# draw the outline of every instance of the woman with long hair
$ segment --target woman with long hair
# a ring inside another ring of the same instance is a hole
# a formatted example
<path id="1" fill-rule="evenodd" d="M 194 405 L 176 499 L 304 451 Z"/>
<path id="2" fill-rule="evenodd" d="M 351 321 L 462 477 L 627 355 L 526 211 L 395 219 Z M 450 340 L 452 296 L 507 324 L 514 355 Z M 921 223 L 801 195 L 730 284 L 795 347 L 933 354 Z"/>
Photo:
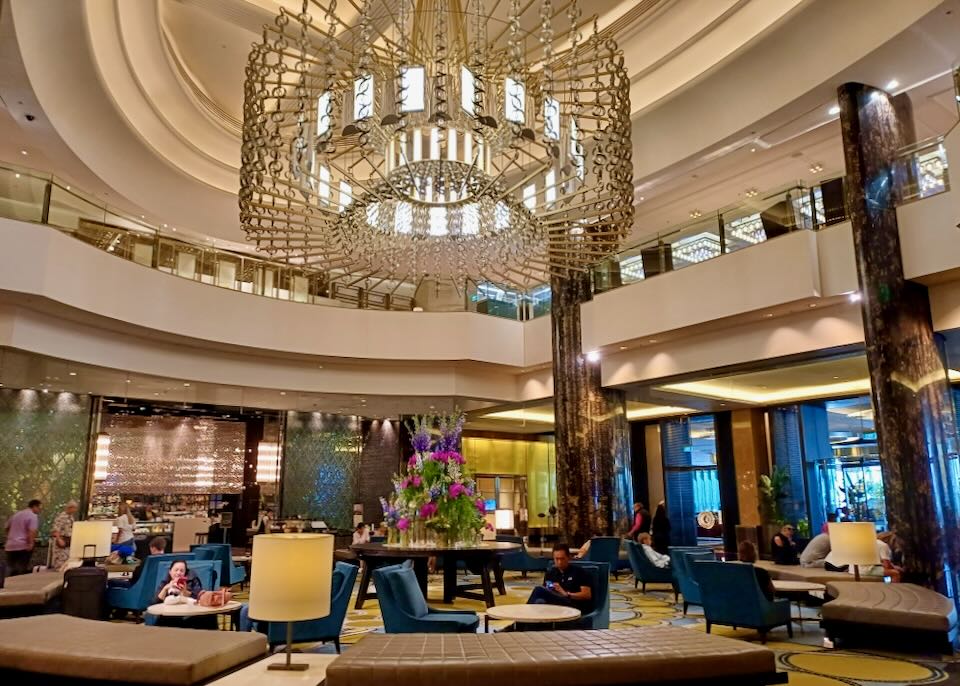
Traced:
<path id="1" fill-rule="evenodd" d="M 652 546 L 655 551 L 664 555 L 668 554 L 670 540 L 671 524 L 667 515 L 665 503 L 662 499 L 656 507 L 655 513 L 652 519 L 651 529 L 652 537 Z"/>
<path id="2" fill-rule="evenodd" d="M 115 521 L 114 525 L 117 530 L 110 550 L 117 553 L 122 558 L 126 558 L 132 556 L 136 549 L 134 537 L 134 527 L 136 520 L 130 512 L 129 505 L 125 502 L 121 502 L 118 507 L 118 516 Z"/>
<path id="3" fill-rule="evenodd" d="M 157 602 L 164 602 L 169 595 L 177 595 L 196 599 L 202 591 L 202 585 L 200 579 L 192 572 L 188 568 L 185 560 L 179 559 L 173 562 L 158 588 L 157 593 Z"/>

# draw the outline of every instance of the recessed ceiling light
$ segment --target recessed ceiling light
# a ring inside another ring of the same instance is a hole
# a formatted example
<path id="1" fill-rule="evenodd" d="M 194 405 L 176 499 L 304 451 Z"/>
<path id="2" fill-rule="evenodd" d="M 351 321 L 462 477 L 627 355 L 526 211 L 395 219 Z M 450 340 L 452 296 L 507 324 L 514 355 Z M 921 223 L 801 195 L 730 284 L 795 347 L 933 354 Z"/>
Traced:
<path id="1" fill-rule="evenodd" d="M 154 394 L 155 396 L 159 396 L 160 394 L 159 392 L 155 392 Z"/>
<path id="2" fill-rule="evenodd" d="M 816 303 L 810 303 L 809 306 L 810 308 L 814 308 L 818 306 L 817 305 Z"/>
<path id="3" fill-rule="evenodd" d="M 653 344 L 655 344 L 659 341 L 656 339 L 649 339 L 648 343 Z"/>
<path id="4" fill-rule="evenodd" d="M 318 365 L 317 366 L 318 369 L 323 369 L 324 367 L 324 365 L 320 364 Z"/>
<path id="5" fill-rule="evenodd" d="M 644 196 L 640 196 L 639 200 L 644 202 L 645 198 Z M 959 95 L 958 97 L 960 97 Z"/>
<path id="6" fill-rule="evenodd" d="M 77 372 L 72 371 L 68 373 L 71 376 L 77 376 Z"/>
<path id="7" fill-rule="evenodd" d="M 174 226 L 171 230 L 174 232 L 178 231 L 177 230 Z"/>
<path id="8" fill-rule="evenodd" d="M 762 316 L 765 318 L 771 318 L 774 316 L 773 313 L 766 313 Z"/>
<path id="9" fill-rule="evenodd" d="M 586 357 L 587 361 L 594 363 L 600 360 L 600 355 L 599 351 L 591 351 L 586 353 Z"/>
<path id="10" fill-rule="evenodd" d="M 42 393 L 46 394 L 47 392 L 48 394 L 49 390 L 45 388 L 43 390 L 42 388 Z"/>
<path id="11" fill-rule="evenodd" d="M 285 396 L 286 394 L 286 392 L 285 391 L 281 391 L 280 394 L 281 396 Z"/>
<path id="12" fill-rule="evenodd" d="M 128 384 L 132 382 L 131 381 L 130 379 L 126 379 L 125 382 L 126 383 Z"/>
<path id="13" fill-rule="evenodd" d="M 829 108 L 828 113 L 829 115 L 834 116 L 839 115 L 840 113 L 840 109 L 839 105 L 834 105 Z"/>
<path id="14" fill-rule="evenodd" d="M 169 226 L 165 223 L 163 224 L 162 225 L 163 228 L 167 228 Z"/>
<path id="15" fill-rule="evenodd" d="M 21 179 L 21 174 L 19 173 L 15 173 L 15 178 L 19 179 L 20 177 Z"/>
<path id="16" fill-rule="evenodd" d="M 757 151 L 756 147 L 751 147 L 750 150 L 751 153 L 755 153 Z"/>
<path id="17" fill-rule="evenodd" d="M 886 85 L 885 89 L 889 91 L 898 88 L 900 84 L 898 80 L 894 79 L 891 79 Z"/>
<path id="18" fill-rule="evenodd" d="M 28 155 L 28 151 L 26 150 L 21 150 L 21 155 L 26 156 Z"/>
<path id="19" fill-rule="evenodd" d="M 623 351 L 627 350 L 627 346 L 621 346 L 618 348 L 622 351 Z"/>
<path id="20" fill-rule="evenodd" d="M 191 384 L 187 382 L 186 382 L 182 385 L 185 387 L 190 387 Z"/>

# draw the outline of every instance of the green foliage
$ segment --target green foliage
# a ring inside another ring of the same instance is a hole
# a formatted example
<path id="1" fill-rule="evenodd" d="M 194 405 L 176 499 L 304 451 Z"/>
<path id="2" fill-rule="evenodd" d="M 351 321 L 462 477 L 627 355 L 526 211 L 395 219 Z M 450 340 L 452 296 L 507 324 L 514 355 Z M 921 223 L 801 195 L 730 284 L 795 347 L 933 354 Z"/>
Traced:
<path id="1" fill-rule="evenodd" d="M 788 471 L 780 466 L 774 466 L 770 475 L 761 475 L 759 489 L 761 496 L 761 506 L 764 518 L 769 524 L 784 524 L 782 505 L 782 501 L 788 497 L 788 489 L 790 478 Z"/>

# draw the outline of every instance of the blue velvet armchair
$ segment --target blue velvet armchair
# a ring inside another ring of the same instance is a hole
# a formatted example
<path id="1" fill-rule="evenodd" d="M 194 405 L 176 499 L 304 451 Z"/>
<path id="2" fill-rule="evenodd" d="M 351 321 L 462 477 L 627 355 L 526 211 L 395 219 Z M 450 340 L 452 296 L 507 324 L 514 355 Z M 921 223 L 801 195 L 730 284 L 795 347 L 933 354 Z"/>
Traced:
<path id="1" fill-rule="evenodd" d="M 110 608 L 139 612 L 143 612 L 147 607 L 155 602 L 155 596 L 160 577 L 158 573 L 158 569 L 161 563 L 165 563 L 164 574 L 174 560 L 183 559 L 188 561 L 188 565 L 194 558 L 194 553 L 178 553 L 174 554 L 163 554 L 147 556 L 140 564 L 144 565 L 143 571 L 138 578 L 137 583 L 127 588 L 109 588 L 107 592 L 107 602 Z"/>
<path id="2" fill-rule="evenodd" d="M 671 548 L 669 550 L 673 572 L 679 592 L 683 597 L 683 612 L 685 616 L 690 605 L 702 605 L 699 585 L 693 576 L 691 566 L 695 560 L 714 560 L 715 556 L 712 550 L 704 548 Z"/>
<path id="3" fill-rule="evenodd" d="M 645 593 L 647 583 L 659 583 L 674 584 L 672 569 L 670 567 L 662 568 L 658 567 L 648 558 L 641 545 L 632 541 L 627 541 L 627 549 L 628 557 L 635 580 L 635 588 L 642 582 L 642 591 Z"/>
<path id="4" fill-rule="evenodd" d="M 610 621 L 610 607 L 609 582 L 610 566 L 605 562 L 578 561 L 569 563 L 584 570 L 590 578 L 591 588 L 591 608 L 583 613 L 580 619 L 570 626 L 571 628 L 586 629 L 608 629 Z"/>
<path id="5" fill-rule="evenodd" d="M 293 639 L 295 643 L 320 641 L 324 642 L 333 641 L 337 653 L 341 653 L 340 636 L 343 624 L 358 571 L 358 566 L 342 562 L 336 562 L 331 582 L 331 592 L 330 615 L 321 619 L 293 622 Z M 266 634 L 271 649 L 280 644 L 286 644 L 286 622 L 266 622 L 250 621 L 248 614 L 248 608 L 245 604 L 241 611 L 240 627 L 242 631 L 254 630 Z"/>
<path id="6" fill-rule="evenodd" d="M 408 560 L 401 564 L 386 566 L 373 570 L 373 577 L 386 633 L 464 633 L 475 632 L 479 625 L 479 618 L 475 612 L 438 610 L 428 607 L 412 567 L 412 562 Z"/>
<path id="7" fill-rule="evenodd" d="M 551 564 L 551 559 L 544 557 L 536 557 L 527 552 L 522 536 L 504 535 L 496 535 L 497 542 L 517 543 L 521 546 L 520 550 L 503 555 L 499 560 L 504 571 L 520 571 L 525 579 L 529 572 L 544 572 Z"/>
<path id="8" fill-rule="evenodd" d="M 615 579 L 619 572 L 630 567 L 628 560 L 621 560 L 620 553 L 622 539 L 618 537 L 605 536 L 601 537 L 594 537 L 590 539 L 590 545 L 586 554 L 582 559 L 585 561 L 606 563 L 609 569 L 614 575 Z"/>
<path id="9" fill-rule="evenodd" d="M 200 544 L 191 546 L 191 551 L 195 553 L 197 559 L 219 560 L 220 564 L 217 582 L 222 585 L 231 586 L 246 581 L 246 570 L 241 566 L 234 564 L 232 557 L 232 545 L 223 543 L 214 543 L 212 544 Z"/>
<path id="10" fill-rule="evenodd" d="M 216 579 L 219 568 L 219 561 L 211 560 L 199 560 L 195 559 L 187 560 L 188 570 L 200 580 L 202 590 L 216 590 L 218 586 Z M 152 587 L 150 604 L 157 603 L 156 594 L 161 582 L 167 575 L 171 566 L 175 560 L 184 560 L 184 555 L 173 555 L 171 560 L 165 560 L 158 564 Z M 158 617 L 149 614 L 144 617 L 145 625 L 156 625 Z M 154 557 L 150 555 L 147 559 Z"/>
<path id="11" fill-rule="evenodd" d="M 709 634 L 713 624 L 750 628 L 758 631 L 764 644 L 768 630 L 786 624 L 788 636 L 792 637 L 792 630 L 789 599 L 767 600 L 760 588 L 752 564 L 747 563 L 691 560 L 692 572 L 699 584 L 706 622 L 706 630 Z"/>

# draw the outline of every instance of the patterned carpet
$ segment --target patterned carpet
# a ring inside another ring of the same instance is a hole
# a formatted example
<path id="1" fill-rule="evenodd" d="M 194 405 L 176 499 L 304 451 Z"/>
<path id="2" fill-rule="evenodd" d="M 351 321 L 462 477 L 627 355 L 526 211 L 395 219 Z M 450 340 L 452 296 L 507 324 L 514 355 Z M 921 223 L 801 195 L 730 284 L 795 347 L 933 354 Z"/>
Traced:
<path id="1" fill-rule="evenodd" d="M 781 670 L 789 672 L 789 684 L 796 686 L 875 686 L 882 684 L 943 684 L 949 686 L 960 686 L 960 659 L 937 654 L 925 655 L 855 650 L 828 650 L 823 648 L 823 635 L 817 623 L 818 611 L 814 608 L 803 608 L 802 613 L 807 620 L 802 627 L 794 623 L 794 639 L 788 639 L 785 628 L 776 629 L 768 635 L 768 646 L 776 652 Z M 706 631 L 700 608 L 691 608 L 686 618 L 682 616 L 682 607 L 673 603 L 673 593 L 664 585 L 648 585 L 647 594 L 633 588 L 633 583 L 621 575 L 621 581 L 611 581 L 611 629 L 667 624 L 682 626 L 693 631 Z M 377 601 L 367 601 L 363 610 L 353 610 L 352 599 L 341 638 L 345 648 L 369 633 L 383 630 Z M 497 605 L 525 602 L 532 588 L 540 580 L 532 576 L 524 581 L 519 574 L 506 573 L 507 596 L 497 596 Z M 451 606 L 444 606 L 438 600 L 442 595 L 442 578 L 431 575 L 429 587 L 430 602 L 438 607 L 474 610 L 482 615 L 485 608 L 481 601 L 459 599 Z M 749 630 L 734 630 L 728 627 L 714 627 L 714 633 L 744 640 L 759 640 L 756 632 Z M 311 652 L 333 652 L 333 645 L 305 644 L 297 646 L 299 650 Z M 506 622 L 490 621 L 491 630 L 505 628 Z M 244 600 L 246 594 L 241 592 L 236 599 Z"/>

